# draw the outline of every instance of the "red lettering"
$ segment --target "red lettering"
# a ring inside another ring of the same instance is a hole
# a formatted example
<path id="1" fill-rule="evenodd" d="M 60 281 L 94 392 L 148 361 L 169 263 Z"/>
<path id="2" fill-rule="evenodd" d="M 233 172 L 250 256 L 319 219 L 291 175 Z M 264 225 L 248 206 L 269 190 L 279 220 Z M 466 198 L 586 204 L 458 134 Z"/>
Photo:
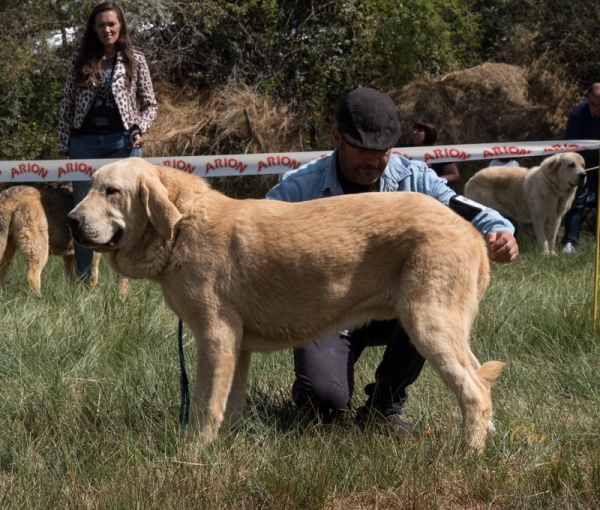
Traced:
<path id="1" fill-rule="evenodd" d="M 551 152 L 568 150 L 579 149 L 580 147 L 576 144 L 556 144 L 549 148 L 544 148 L 544 152 Z"/>
<path id="2" fill-rule="evenodd" d="M 41 176 L 43 180 L 47 177 L 48 171 L 44 168 L 35 163 L 31 164 L 32 163 L 22 163 L 11 169 L 11 177 L 14 179 L 15 176 L 25 173 L 34 173 Z"/>
<path id="3" fill-rule="evenodd" d="M 207 163 L 205 173 L 208 174 L 210 170 L 211 171 L 215 170 L 215 167 L 209 163 Z"/>
<path id="4" fill-rule="evenodd" d="M 219 157 L 218 159 L 214 160 L 216 168 L 220 168 L 224 165 L 222 165 L 222 161 Z"/>
<path id="5" fill-rule="evenodd" d="M 261 160 L 259 160 L 258 165 L 258 172 L 260 172 L 263 168 L 267 168 L 268 166 Z"/>
<path id="6" fill-rule="evenodd" d="M 433 149 L 433 153 L 436 159 L 437 158 L 443 157 L 442 152 L 440 149 L 435 149 L 434 151 Z"/>
<path id="7" fill-rule="evenodd" d="M 273 157 L 269 157 L 268 156 L 267 161 L 269 168 L 270 166 L 274 166 L 275 165 L 275 161 Z"/>

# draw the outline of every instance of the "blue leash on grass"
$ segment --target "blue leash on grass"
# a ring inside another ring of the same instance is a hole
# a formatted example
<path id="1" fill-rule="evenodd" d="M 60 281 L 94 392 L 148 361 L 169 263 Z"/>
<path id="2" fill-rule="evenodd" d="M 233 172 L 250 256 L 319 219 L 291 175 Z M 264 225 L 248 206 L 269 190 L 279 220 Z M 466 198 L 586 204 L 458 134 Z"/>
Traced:
<path id="1" fill-rule="evenodd" d="M 181 401 L 179 418 L 182 434 L 188 422 L 189 416 L 190 397 L 189 390 L 189 385 L 185 367 L 183 344 L 183 324 L 181 319 L 179 319 L 178 330 L 178 341 L 181 377 L 180 376 L 181 388 Z"/>

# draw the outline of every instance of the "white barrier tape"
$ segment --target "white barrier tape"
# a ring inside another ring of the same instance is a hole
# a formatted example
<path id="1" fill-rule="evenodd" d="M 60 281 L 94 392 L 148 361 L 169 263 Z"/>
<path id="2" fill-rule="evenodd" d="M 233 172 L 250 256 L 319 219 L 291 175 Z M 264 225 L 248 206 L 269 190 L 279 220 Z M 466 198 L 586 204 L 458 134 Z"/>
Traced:
<path id="1" fill-rule="evenodd" d="M 329 154 L 330 150 L 329 151 L 305 152 L 208 156 L 166 157 L 143 158 L 151 163 L 174 167 L 180 170 L 206 177 L 272 174 L 280 174 L 299 167 L 304 164 Z M 499 144 L 481 144 L 394 148 L 391 153 L 403 155 L 409 159 L 423 161 L 427 163 L 459 162 L 503 158 L 517 158 L 531 156 L 547 156 L 561 152 L 600 149 L 600 140 L 564 140 L 562 141 L 514 142 Z M 101 167 L 118 159 L 86 159 L 76 160 L 0 161 L 0 182 L 43 182 L 89 180 L 92 174 Z"/>

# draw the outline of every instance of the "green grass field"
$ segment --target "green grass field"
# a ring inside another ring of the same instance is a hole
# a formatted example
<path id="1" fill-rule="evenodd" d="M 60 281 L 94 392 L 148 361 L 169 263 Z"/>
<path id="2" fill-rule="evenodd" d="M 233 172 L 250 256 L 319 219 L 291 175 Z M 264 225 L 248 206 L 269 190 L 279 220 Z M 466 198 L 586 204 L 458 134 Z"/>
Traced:
<path id="1" fill-rule="evenodd" d="M 484 455 L 471 455 L 461 438 L 461 420 L 456 400 L 428 365 L 411 390 L 405 416 L 434 433 L 429 439 L 395 435 L 375 425 L 363 431 L 354 425 L 352 416 L 340 424 L 302 426 L 289 396 L 294 373 L 290 351 L 254 356 L 250 378 L 249 403 L 242 427 L 224 433 L 195 459 L 186 458 L 179 435 L 179 370 L 176 317 L 166 308 L 158 288 L 147 281 L 132 281 L 132 294 L 122 303 L 117 297 L 117 280 L 103 257 L 99 287 L 90 289 L 69 280 L 63 273 L 61 260 L 53 257 L 43 273 L 42 298 L 24 289 L 25 269 L 20 256 L 12 266 L 5 289 L 0 291 L 0 496 L 1 508 L 158 508 L 206 509 L 385 508 L 600 508 L 600 341 L 592 337 L 593 241 L 584 241 L 574 256 L 543 257 L 537 254 L 532 239 L 523 239 L 519 261 L 507 266 L 494 265 L 492 282 L 484 300 L 472 336 L 473 350 L 481 362 L 494 359 L 508 363 L 493 391 L 497 432 L 490 435 Z M 357 367 L 355 408 L 366 400 L 362 389 L 371 379 L 382 352 L 375 348 L 366 350 Z M 195 351 L 188 331 L 184 333 L 188 368 L 194 380 Z"/>

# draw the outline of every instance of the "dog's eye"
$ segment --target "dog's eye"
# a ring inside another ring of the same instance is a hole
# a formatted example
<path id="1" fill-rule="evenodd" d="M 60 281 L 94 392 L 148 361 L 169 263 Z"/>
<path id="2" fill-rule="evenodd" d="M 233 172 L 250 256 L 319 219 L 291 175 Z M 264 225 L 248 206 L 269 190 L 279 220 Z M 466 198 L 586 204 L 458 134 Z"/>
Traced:
<path id="1" fill-rule="evenodd" d="M 120 192 L 117 188 L 109 187 L 105 190 L 106 195 L 112 195 L 120 193 Z"/>

